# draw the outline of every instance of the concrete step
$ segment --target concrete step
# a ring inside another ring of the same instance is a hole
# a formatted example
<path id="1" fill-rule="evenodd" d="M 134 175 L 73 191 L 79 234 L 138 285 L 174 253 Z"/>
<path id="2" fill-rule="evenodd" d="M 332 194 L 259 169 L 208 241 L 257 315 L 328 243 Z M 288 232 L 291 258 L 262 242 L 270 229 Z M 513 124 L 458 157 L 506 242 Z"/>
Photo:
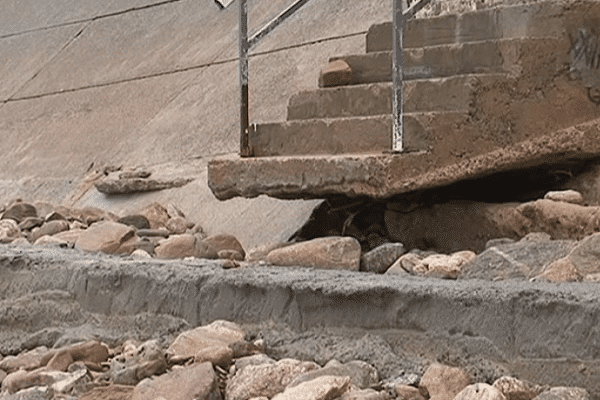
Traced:
<path id="1" fill-rule="evenodd" d="M 565 11 L 561 5 L 554 1 L 514 6 L 505 6 L 457 15 L 455 14 L 423 19 L 410 19 L 407 25 L 404 44 L 406 48 L 415 48 L 445 44 L 453 44 L 498 39 L 506 39 L 524 37 L 559 37 L 564 28 L 564 15 Z M 392 32 L 391 21 L 374 25 L 367 32 L 366 51 L 371 52 L 392 51 Z"/>
<path id="2" fill-rule="evenodd" d="M 384 82 L 359 85 L 318 89 L 314 91 L 307 91 L 301 92 L 291 97 L 288 106 L 288 120 L 295 120 L 380 115 L 392 113 L 392 82 Z M 405 100 L 405 112 L 454 111 L 458 111 L 467 113 L 472 111 L 475 96 L 479 86 L 508 79 L 508 74 L 473 74 L 442 78 L 406 81 L 404 90 Z"/>
<path id="3" fill-rule="evenodd" d="M 404 76 L 406 80 L 432 78 L 471 74 L 518 72 L 530 66 L 536 60 L 528 53 L 530 48 L 535 47 L 537 53 L 541 52 L 558 55 L 557 51 L 564 51 L 568 54 L 568 47 L 564 49 L 564 40 L 553 38 L 521 39 L 504 39 L 454 44 L 449 44 L 419 48 L 407 49 L 405 53 L 405 65 Z M 392 53 L 388 51 L 355 55 L 351 55 L 331 58 L 331 61 L 341 59 L 349 64 L 353 72 L 351 85 L 381 82 L 390 82 L 392 78 Z"/>
<path id="4" fill-rule="evenodd" d="M 318 119 L 300 120 L 254 125 L 249 129 L 250 145 L 256 157 L 303 155 L 369 154 L 379 154 L 391 151 L 393 122 L 391 115 L 380 115 L 376 116 L 329 119 Z M 432 129 L 437 129 L 441 132 L 464 123 L 467 114 L 460 112 L 430 112 L 428 113 L 405 113 L 404 118 L 405 149 L 409 152 L 423 151 L 428 149 L 432 143 L 433 137 Z"/>

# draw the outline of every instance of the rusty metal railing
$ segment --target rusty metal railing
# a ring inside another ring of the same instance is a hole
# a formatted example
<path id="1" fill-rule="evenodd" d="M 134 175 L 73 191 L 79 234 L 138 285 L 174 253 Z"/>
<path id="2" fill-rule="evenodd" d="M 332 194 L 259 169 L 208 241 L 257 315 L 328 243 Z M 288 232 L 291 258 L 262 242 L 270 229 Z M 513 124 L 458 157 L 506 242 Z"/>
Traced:
<path id="1" fill-rule="evenodd" d="M 404 109 L 404 39 L 407 21 L 433 0 L 419 0 L 412 4 L 407 0 L 393 0 L 393 21 L 392 26 L 393 42 L 393 66 L 392 70 L 393 92 L 393 115 L 392 152 L 404 152 L 404 127 L 403 123 Z M 248 56 L 249 49 L 285 19 L 305 4 L 309 0 L 297 0 L 275 18 L 264 28 L 248 39 L 248 15 L 247 0 L 239 0 L 239 69 L 240 91 L 240 117 L 241 123 L 240 146 L 240 157 L 252 157 L 252 150 L 249 144 L 249 89 Z"/>

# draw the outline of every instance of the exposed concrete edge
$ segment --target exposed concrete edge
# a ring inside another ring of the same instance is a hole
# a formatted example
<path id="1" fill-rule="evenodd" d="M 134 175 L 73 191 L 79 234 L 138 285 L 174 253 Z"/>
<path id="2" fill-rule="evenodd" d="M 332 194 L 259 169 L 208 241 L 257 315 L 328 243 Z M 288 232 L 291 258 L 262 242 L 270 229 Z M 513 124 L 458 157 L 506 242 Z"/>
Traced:
<path id="1" fill-rule="evenodd" d="M 208 167 L 208 185 L 218 199 L 225 200 L 236 196 L 253 197 L 263 194 L 279 198 L 320 198 L 335 194 L 343 193 L 349 196 L 368 196 L 374 198 L 387 198 L 404 193 L 448 185 L 462 180 L 479 178 L 493 173 L 554 163 L 569 159 L 587 159 L 600 156 L 600 118 L 509 146 L 495 149 L 486 153 L 465 159 L 446 153 L 446 149 L 436 148 L 428 152 L 397 154 L 340 155 L 330 156 L 305 156 L 241 158 L 233 156 L 218 157 L 210 161 Z"/>
<path id="2" fill-rule="evenodd" d="M 219 261 L 197 260 L 164 261 L 160 260 L 141 261 L 98 254 L 85 254 L 78 251 L 33 247 L 0 246 L 0 292 L 3 298 L 13 298 L 44 290 L 62 290 L 72 293 L 87 311 L 116 315 L 129 315 L 144 312 L 168 314 L 184 318 L 193 325 L 219 319 L 228 319 L 243 323 L 266 321 L 282 323 L 298 330 L 327 326 L 372 329 L 409 329 L 432 332 L 466 332 L 489 339 L 504 354 L 511 357 L 596 359 L 600 353 L 596 338 L 597 323 L 600 319 L 600 295 L 595 284 L 553 284 L 523 281 L 485 282 L 477 280 L 452 281 L 408 276 L 381 275 L 346 271 L 321 270 L 299 267 L 272 267 L 247 264 L 236 270 L 223 270 Z"/>

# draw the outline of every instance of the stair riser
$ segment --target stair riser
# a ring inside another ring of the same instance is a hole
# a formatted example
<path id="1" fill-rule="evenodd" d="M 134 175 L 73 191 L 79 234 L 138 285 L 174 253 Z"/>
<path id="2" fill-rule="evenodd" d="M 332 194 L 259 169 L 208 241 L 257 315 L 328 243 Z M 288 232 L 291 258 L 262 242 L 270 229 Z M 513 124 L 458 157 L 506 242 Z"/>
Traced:
<path id="1" fill-rule="evenodd" d="M 391 116 L 380 116 L 380 117 L 327 120 L 293 121 L 277 124 L 263 124 L 250 128 L 250 144 L 256 157 L 273 156 L 308 155 L 363 154 L 389 152 L 391 148 L 391 140 L 393 123 Z M 415 115 L 405 115 L 405 147 L 407 151 L 427 150 L 429 141 L 429 132 L 428 123 L 431 117 L 425 117 L 420 114 Z"/>
<path id="2" fill-rule="evenodd" d="M 293 96 L 290 100 L 288 108 L 288 120 L 349 117 L 354 116 L 366 116 L 388 114 L 392 114 L 392 88 L 391 83 L 378 83 L 374 84 L 332 88 L 303 92 Z M 405 100 L 404 111 L 409 112 L 460 111 L 467 113 L 472 111 L 477 86 L 490 82 L 507 79 L 506 75 L 488 75 L 476 76 L 471 75 L 427 80 L 406 81 L 404 91 Z"/>
<path id="3" fill-rule="evenodd" d="M 524 50 L 533 42 L 551 49 L 557 48 L 557 44 L 569 39 L 518 39 L 438 46 L 421 49 L 407 49 L 405 54 L 404 80 L 438 78 L 459 75 L 508 73 L 530 68 L 529 62 L 535 62 Z M 381 82 L 392 82 L 392 54 L 388 52 L 366 54 L 335 57 L 330 60 L 341 59 L 348 63 L 353 72 L 351 85 Z M 561 55 L 568 63 L 568 50 Z"/>
<path id="4" fill-rule="evenodd" d="M 408 21 L 404 44 L 406 48 L 414 48 L 447 44 L 467 43 L 477 41 L 526 37 L 532 38 L 541 37 L 558 37 L 564 32 L 565 26 L 564 9 L 559 3 L 538 3 L 521 6 L 503 7 L 495 9 L 483 10 L 460 15 L 448 15 L 426 19 L 412 19 Z M 390 21 L 372 26 L 368 31 L 366 47 L 368 52 L 392 51 L 392 29 Z M 565 13 L 575 14 L 584 12 L 575 7 Z"/>

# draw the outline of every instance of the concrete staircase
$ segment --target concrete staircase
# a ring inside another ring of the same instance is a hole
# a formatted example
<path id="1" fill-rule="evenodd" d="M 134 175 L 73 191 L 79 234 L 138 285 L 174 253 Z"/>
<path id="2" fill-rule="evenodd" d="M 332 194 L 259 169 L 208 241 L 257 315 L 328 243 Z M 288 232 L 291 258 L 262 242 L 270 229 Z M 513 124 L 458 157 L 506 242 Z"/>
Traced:
<path id="1" fill-rule="evenodd" d="M 392 98 L 391 23 L 372 26 L 367 34 L 365 54 L 332 57 L 330 61 L 342 59 L 352 68 L 350 85 L 318 89 L 297 94 L 289 100 L 287 121 L 254 125 L 250 131 L 250 143 L 255 159 L 216 161 L 211 164 L 214 171 L 225 163 L 235 169 L 237 183 L 218 181 L 226 175 L 216 173 L 209 183 L 217 196 L 269 194 L 279 197 L 315 197 L 327 194 L 345 194 L 384 197 L 513 168 L 521 163 L 540 164 L 560 153 L 562 157 L 589 157 L 600 149 L 577 146 L 581 154 L 575 154 L 572 147 L 551 142 L 546 136 L 577 125 L 600 118 L 600 108 L 589 99 L 583 83 L 572 75 L 573 39 L 580 31 L 594 25 L 589 15 L 600 15 L 600 3 L 584 2 L 572 7 L 553 2 L 495 8 L 470 13 L 409 21 L 405 38 L 405 153 L 390 156 L 392 129 Z M 528 144 L 536 149 L 523 152 L 523 143 L 532 140 L 539 142 Z M 416 179 L 420 175 L 433 173 L 437 177 L 426 180 Z M 477 167 L 459 173 L 461 163 Z M 311 171 L 309 165 L 316 170 L 334 175 L 330 178 Z M 267 168 L 266 158 L 286 156 L 286 161 L 274 158 Z M 250 188 L 251 178 L 263 182 Z M 375 170 L 366 166 L 370 162 L 378 165 Z M 337 157 L 333 166 L 331 156 Z"/>

